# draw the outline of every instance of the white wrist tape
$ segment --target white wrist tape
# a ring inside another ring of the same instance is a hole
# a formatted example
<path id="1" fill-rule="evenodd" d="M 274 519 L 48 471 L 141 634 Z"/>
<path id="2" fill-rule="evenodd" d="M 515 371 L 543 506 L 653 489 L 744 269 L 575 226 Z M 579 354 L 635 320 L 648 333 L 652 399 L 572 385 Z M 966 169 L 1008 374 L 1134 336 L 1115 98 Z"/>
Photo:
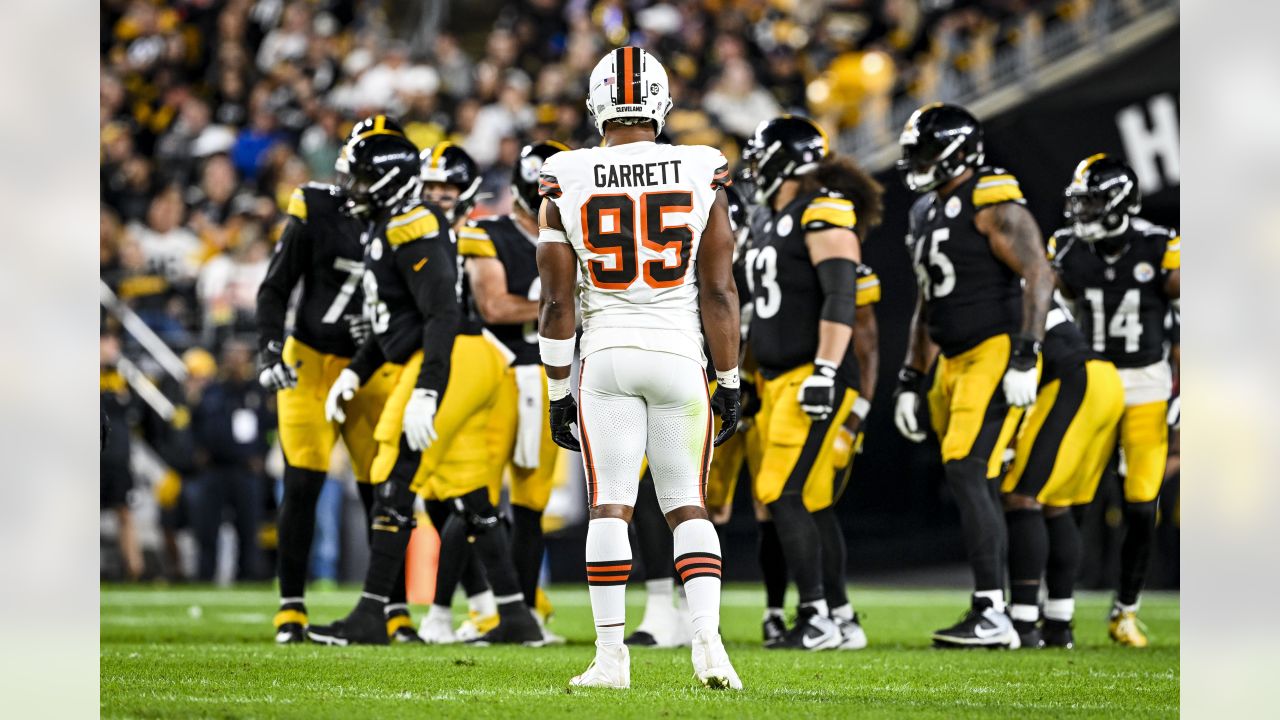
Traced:
<path id="1" fill-rule="evenodd" d="M 555 401 L 563 398 L 569 394 L 570 390 L 570 378 L 559 379 L 547 378 L 548 397 L 550 401 Z"/>
<path id="2" fill-rule="evenodd" d="M 859 396 L 854 401 L 852 408 L 852 413 L 860 419 L 858 420 L 865 420 L 868 413 L 871 407 L 871 403 L 866 398 Z"/>
<path id="3" fill-rule="evenodd" d="M 566 233 L 562 230 L 558 230 L 546 227 L 539 228 L 538 243 L 548 242 L 563 243 L 569 243 Z"/>
<path id="4" fill-rule="evenodd" d="M 735 367 L 727 371 L 721 371 L 717 370 L 716 375 L 717 385 L 729 389 L 736 389 L 740 388 L 739 368 Z"/>
<path id="5" fill-rule="evenodd" d="M 549 338 L 539 335 L 539 340 L 540 357 L 544 365 L 552 367 L 564 367 L 572 364 L 576 345 L 576 337 L 561 339 Z"/>

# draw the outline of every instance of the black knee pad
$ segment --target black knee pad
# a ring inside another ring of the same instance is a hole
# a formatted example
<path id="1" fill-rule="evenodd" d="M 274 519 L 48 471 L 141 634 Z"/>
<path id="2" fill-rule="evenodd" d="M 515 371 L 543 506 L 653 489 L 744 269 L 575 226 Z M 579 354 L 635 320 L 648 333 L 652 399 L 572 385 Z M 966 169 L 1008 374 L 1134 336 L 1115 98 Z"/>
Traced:
<path id="1" fill-rule="evenodd" d="M 451 500 L 453 512 L 463 519 L 468 528 L 469 534 L 477 535 L 487 533 L 496 529 L 501 526 L 502 520 L 498 514 L 497 510 L 490 502 L 487 489 L 482 488 Z"/>
<path id="2" fill-rule="evenodd" d="M 1156 515 L 1156 510 L 1157 502 L 1153 501 L 1134 503 L 1125 501 L 1123 507 L 1123 512 L 1127 521 L 1131 523 L 1142 522 L 1145 524 L 1149 524 L 1153 522 Z"/>
<path id="3" fill-rule="evenodd" d="M 393 480 L 389 480 L 375 486 L 372 525 L 376 531 L 380 525 L 385 529 L 392 527 L 411 530 L 416 524 L 413 506 L 415 495 L 407 485 Z"/>

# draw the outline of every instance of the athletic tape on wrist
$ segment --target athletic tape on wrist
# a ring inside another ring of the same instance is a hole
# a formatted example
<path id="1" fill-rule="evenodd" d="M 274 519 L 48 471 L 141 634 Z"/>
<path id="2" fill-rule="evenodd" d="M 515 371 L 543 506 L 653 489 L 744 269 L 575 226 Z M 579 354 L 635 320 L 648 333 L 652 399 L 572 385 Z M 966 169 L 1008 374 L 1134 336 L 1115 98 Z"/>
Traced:
<path id="1" fill-rule="evenodd" d="M 538 243 L 548 242 L 563 243 L 568 243 L 568 239 L 566 233 L 562 230 L 558 230 L 546 227 L 539 228 Z"/>
<path id="2" fill-rule="evenodd" d="M 740 388 L 740 376 L 738 366 L 726 371 L 716 371 L 716 377 L 718 386 L 730 389 L 736 389 Z"/>
<path id="3" fill-rule="evenodd" d="M 564 367 L 572 364 L 577 339 L 573 337 L 562 339 L 549 338 L 539 335 L 539 343 L 540 357 L 544 365 L 552 367 Z"/>
<path id="4" fill-rule="evenodd" d="M 555 401 L 563 398 L 569 394 L 570 390 L 570 378 L 559 379 L 547 378 L 548 397 L 550 401 Z"/>
<path id="5" fill-rule="evenodd" d="M 861 420 L 865 420 L 872 404 L 866 398 L 859 396 L 854 401 L 851 412 Z"/>

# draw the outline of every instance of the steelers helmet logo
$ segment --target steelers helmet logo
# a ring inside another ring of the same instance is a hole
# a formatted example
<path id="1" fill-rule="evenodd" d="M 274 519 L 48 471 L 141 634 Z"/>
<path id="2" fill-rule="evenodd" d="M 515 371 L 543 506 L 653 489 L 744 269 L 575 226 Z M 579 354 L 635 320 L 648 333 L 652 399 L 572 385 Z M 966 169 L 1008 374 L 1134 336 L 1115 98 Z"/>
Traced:
<path id="1" fill-rule="evenodd" d="M 959 197 L 953 195 L 947 202 L 944 207 L 944 212 L 947 218 L 954 218 L 958 216 L 961 210 L 962 203 Z"/>
<path id="2" fill-rule="evenodd" d="M 533 155 L 520 159 L 520 171 L 523 181 L 527 183 L 532 183 L 537 181 L 540 169 L 542 165 L 542 159 Z"/>
<path id="3" fill-rule="evenodd" d="M 1152 280 L 1155 276 L 1155 272 L 1154 267 L 1149 263 L 1144 261 L 1136 264 L 1134 268 L 1134 278 L 1140 283 L 1146 283 Z"/>
<path id="4" fill-rule="evenodd" d="M 787 215 L 778 220 L 777 227 L 777 234 L 781 237 L 788 236 L 793 227 L 793 218 L 789 215 Z"/>

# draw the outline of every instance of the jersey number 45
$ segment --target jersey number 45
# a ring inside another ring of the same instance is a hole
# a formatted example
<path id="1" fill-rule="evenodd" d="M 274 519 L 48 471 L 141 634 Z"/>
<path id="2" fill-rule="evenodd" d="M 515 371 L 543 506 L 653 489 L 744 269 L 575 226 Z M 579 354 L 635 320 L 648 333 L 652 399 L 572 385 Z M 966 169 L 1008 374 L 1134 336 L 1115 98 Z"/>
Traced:
<path id="1" fill-rule="evenodd" d="M 627 193 L 592 195 L 581 208 L 581 224 L 584 246 L 592 253 L 609 257 L 605 259 L 590 259 L 587 264 L 591 281 L 596 287 L 606 290 L 626 290 L 641 275 L 646 284 L 655 289 L 675 287 L 684 283 L 692 250 L 693 230 L 687 225 L 666 225 L 665 213 L 687 213 L 692 211 L 692 193 L 679 191 L 644 192 L 637 203 Z M 641 246 L 663 256 L 641 262 L 639 256 Z M 675 262 L 663 251 L 675 249 Z M 639 218 L 637 244 L 637 214 Z"/>

